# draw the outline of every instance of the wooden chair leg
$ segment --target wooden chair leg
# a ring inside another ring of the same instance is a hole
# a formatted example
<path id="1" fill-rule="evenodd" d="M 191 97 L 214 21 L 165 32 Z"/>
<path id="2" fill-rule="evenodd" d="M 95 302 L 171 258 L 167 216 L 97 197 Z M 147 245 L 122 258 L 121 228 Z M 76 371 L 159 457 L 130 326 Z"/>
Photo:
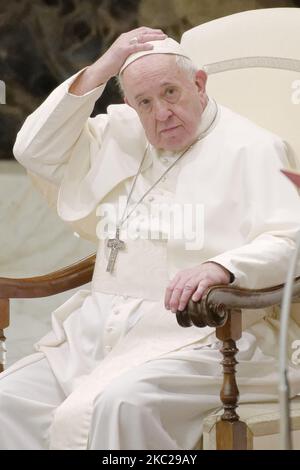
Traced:
<path id="1" fill-rule="evenodd" d="M 228 319 L 225 325 L 216 329 L 216 336 L 223 342 L 223 346 L 221 350 L 223 357 L 222 363 L 223 369 L 223 384 L 220 395 L 223 406 L 224 412 L 220 419 L 216 424 L 216 448 L 220 450 L 229 450 L 248 449 L 252 447 L 250 442 L 246 423 L 240 421 L 236 409 L 238 406 L 239 391 L 236 381 L 236 371 L 235 367 L 238 363 L 235 357 L 238 351 L 236 345 L 236 341 L 241 338 L 242 332 L 241 322 L 242 318 L 241 310 L 231 310 L 229 314 Z"/>
<path id="2" fill-rule="evenodd" d="M 4 371 L 4 367 L 6 360 L 6 349 L 5 342 L 6 338 L 4 334 L 4 329 L 8 327 L 9 325 L 9 299 L 1 299 L 0 297 L 0 372 Z"/>

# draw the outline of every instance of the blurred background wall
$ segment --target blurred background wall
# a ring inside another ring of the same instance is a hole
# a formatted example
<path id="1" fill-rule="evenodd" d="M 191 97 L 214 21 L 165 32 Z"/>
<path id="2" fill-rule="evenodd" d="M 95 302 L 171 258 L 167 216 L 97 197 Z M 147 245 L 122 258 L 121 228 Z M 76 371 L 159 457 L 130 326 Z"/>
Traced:
<path id="1" fill-rule="evenodd" d="M 276 7 L 300 7 L 300 0 L 80 0 L 0 0 L 0 81 L 0 160 L 0 276 L 20 276 L 42 274 L 67 265 L 94 252 L 97 247 L 79 238 L 61 222 L 54 211 L 49 209 L 41 197 L 31 185 L 24 170 L 13 158 L 12 149 L 16 134 L 27 115 L 35 109 L 58 84 L 77 71 L 97 59 L 121 33 L 142 25 L 163 29 L 170 36 L 179 40 L 183 32 L 199 24 L 224 16 L 246 10 Z M 51 298 L 12 302 L 12 326 L 7 330 L 8 364 L 31 352 L 33 342 L 49 330 L 51 311 L 70 296 L 69 292 Z M 103 96 L 96 105 L 94 113 L 104 112 L 108 104 L 121 102 L 121 98 L 112 79 Z M 3 97 L 5 83 L 5 105 Z"/>
<path id="2" fill-rule="evenodd" d="M 219 17 L 250 9 L 300 6 L 300 0 L 119 0 L 12 0 L 8 1 L 0 0 L 0 79 L 6 83 L 6 106 L 0 106 L 0 158 L 12 158 L 12 145 L 17 131 L 26 116 L 34 110 L 45 98 L 50 91 L 69 76 L 98 58 L 121 33 L 142 25 L 161 28 L 170 36 L 179 39 L 184 31 L 194 26 Z M 112 80 L 97 107 L 95 112 L 104 111 L 108 103 L 121 101 Z"/>

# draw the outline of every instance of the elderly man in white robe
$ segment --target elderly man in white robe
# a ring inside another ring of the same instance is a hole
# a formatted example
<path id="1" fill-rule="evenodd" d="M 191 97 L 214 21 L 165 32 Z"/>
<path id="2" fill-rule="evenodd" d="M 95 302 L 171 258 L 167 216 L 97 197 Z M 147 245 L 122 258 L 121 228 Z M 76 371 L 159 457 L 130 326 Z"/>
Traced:
<path id="1" fill-rule="evenodd" d="M 1 408 L 0 448 L 10 449 L 193 449 L 200 439 L 204 415 L 219 405 L 219 391 L 222 380 L 219 345 L 211 328 L 180 328 L 173 313 L 185 308 L 189 299 L 198 301 L 208 286 L 232 283 L 240 287 L 259 288 L 284 282 L 300 221 L 300 206 L 297 191 L 278 171 L 287 164 L 285 146 L 279 138 L 216 103 L 206 95 L 206 73 L 195 68 L 182 47 L 159 30 L 143 27 L 121 35 L 101 58 L 60 85 L 26 121 L 18 135 L 14 149 L 15 156 L 44 186 L 51 185 L 59 217 L 99 244 L 91 289 L 81 289 L 53 313 L 53 330 L 38 342 L 34 354 L 19 361 L 2 374 L 0 382 Z M 245 317 L 243 337 L 238 343 L 239 383 L 242 399 L 248 401 L 275 400 L 277 396 L 277 364 L 278 318 L 270 312 L 259 311 Z M 100 98 L 107 81 L 116 74 L 120 76 L 126 104 L 109 106 L 106 114 L 90 117 L 96 100 Z M 291 395 L 300 392 L 300 377 L 296 366 L 290 365 Z M 293 335 L 300 337 L 299 324 L 291 320 Z"/>

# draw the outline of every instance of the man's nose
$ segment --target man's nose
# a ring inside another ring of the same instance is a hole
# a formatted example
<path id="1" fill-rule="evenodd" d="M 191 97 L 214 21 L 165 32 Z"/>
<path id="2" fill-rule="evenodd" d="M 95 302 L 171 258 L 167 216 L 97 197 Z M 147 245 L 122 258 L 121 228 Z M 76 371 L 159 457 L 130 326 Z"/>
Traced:
<path id="1" fill-rule="evenodd" d="M 172 110 L 171 110 L 169 105 L 166 103 L 159 101 L 155 103 L 155 116 L 158 121 L 162 121 L 163 122 L 167 120 L 172 114 Z"/>

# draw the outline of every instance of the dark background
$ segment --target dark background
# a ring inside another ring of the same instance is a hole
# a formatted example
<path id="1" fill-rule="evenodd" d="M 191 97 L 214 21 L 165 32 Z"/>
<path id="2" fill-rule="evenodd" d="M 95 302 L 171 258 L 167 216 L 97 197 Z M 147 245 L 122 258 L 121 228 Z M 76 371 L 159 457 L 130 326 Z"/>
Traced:
<path id="1" fill-rule="evenodd" d="M 0 104 L 0 158 L 12 158 L 12 148 L 17 132 L 25 118 L 44 100 L 51 90 L 68 77 L 98 58 L 121 33 L 142 25 L 161 28 L 170 36 L 179 40 L 183 32 L 198 24 L 220 17 L 241 11 L 261 8 L 282 7 L 300 7 L 300 0 L 183 0 L 6 0 L 0 0 L 0 79 L 6 83 L 6 104 Z M 104 112 L 109 103 L 121 102 L 121 98 L 112 79 L 108 85 L 103 96 L 96 105 L 94 113 Z"/>

